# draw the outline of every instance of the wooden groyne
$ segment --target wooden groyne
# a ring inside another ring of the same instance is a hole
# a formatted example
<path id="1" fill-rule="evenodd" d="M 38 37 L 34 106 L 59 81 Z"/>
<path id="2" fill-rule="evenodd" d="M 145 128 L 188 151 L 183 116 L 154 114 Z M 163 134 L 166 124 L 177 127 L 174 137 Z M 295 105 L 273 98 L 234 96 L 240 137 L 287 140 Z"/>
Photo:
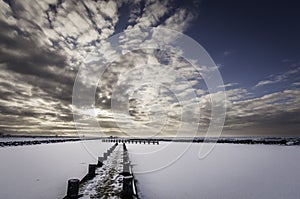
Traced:
<path id="1" fill-rule="evenodd" d="M 0 147 L 15 146 L 33 145 L 46 144 L 57 143 L 70 142 L 81 141 L 81 139 L 79 138 L 70 138 L 68 139 L 58 139 L 40 140 L 27 140 L 13 141 L 9 141 L 1 142 L 0 140 Z"/>
<path id="2" fill-rule="evenodd" d="M 68 181 L 67 194 L 63 199 L 88 198 L 110 198 L 133 199 L 138 199 L 135 183 L 132 171 L 128 153 L 125 143 L 121 144 L 116 143 L 104 153 L 102 157 L 98 157 L 98 162 L 95 164 L 90 164 L 88 167 L 88 173 L 81 179 L 71 179 Z"/>
<path id="3" fill-rule="evenodd" d="M 107 138 L 109 139 L 102 139 L 102 142 L 120 143 L 137 144 L 155 144 L 159 145 L 159 140 L 157 139 L 123 139 L 119 138 L 115 139 L 111 139 Z"/>

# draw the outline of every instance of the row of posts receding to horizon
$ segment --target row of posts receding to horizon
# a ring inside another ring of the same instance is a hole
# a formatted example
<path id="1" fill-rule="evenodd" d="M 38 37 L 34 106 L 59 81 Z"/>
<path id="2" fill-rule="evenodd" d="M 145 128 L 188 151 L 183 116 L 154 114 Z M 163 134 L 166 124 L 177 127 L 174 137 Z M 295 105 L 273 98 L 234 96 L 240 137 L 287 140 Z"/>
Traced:
<path id="1" fill-rule="evenodd" d="M 102 142 L 106 142 L 119 143 L 137 144 L 157 144 L 157 145 L 159 144 L 159 140 L 155 139 L 102 139 Z"/>

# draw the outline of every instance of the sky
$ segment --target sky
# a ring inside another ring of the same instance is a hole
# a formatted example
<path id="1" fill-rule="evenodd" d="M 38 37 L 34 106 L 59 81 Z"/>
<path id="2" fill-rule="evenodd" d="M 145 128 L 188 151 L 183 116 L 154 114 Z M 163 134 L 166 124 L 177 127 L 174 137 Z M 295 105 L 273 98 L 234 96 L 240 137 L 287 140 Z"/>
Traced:
<path id="1" fill-rule="evenodd" d="M 210 125 L 214 123 L 223 129 L 221 136 L 300 136 L 300 12 L 300 3 L 292 0 L 285 1 L 257 0 L 248 1 L 230 0 L 177 1 L 173 0 L 158 1 L 124 0 L 117 1 L 76 0 L 33 0 L 23 1 L 5 0 L 0 2 L 0 132 L 4 134 L 48 135 L 83 135 L 110 136 L 197 136 L 212 135 L 207 133 Z M 206 51 L 199 59 L 209 55 L 211 59 L 207 65 L 188 59 L 193 52 L 186 43 L 185 49 L 168 50 L 160 48 L 175 43 L 186 36 L 202 46 Z M 205 77 L 212 72 L 220 73 L 223 81 L 211 91 Z M 213 115 L 214 110 L 224 110 L 225 122 L 223 126 L 222 120 L 223 113 Z M 140 48 L 132 50 L 132 45 Z"/>

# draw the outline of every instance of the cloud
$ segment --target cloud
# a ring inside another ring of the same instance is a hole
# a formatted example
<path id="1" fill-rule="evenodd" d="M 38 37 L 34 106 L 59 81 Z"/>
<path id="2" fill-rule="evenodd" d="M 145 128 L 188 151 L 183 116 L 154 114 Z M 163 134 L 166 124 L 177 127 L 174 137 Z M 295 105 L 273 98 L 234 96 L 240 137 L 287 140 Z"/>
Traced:
<path id="1" fill-rule="evenodd" d="M 186 30 L 190 25 L 191 21 L 195 19 L 197 17 L 197 13 L 194 13 L 190 12 L 186 9 L 177 9 L 174 15 L 173 15 L 166 19 L 166 20 L 162 26 L 168 28 L 181 32 Z"/>
<path id="2" fill-rule="evenodd" d="M 288 89 L 278 92 L 271 93 L 260 97 L 253 97 L 249 94 L 247 90 L 242 91 L 240 96 L 236 95 L 237 91 L 226 91 L 233 93 L 228 95 L 231 99 L 231 103 L 227 110 L 227 117 L 225 127 L 225 132 L 231 132 L 229 131 L 239 130 L 246 134 L 253 133 L 253 134 L 257 133 L 263 135 L 273 134 L 274 135 L 290 135 L 297 134 L 299 127 L 298 125 L 300 121 L 296 115 L 300 115 L 300 99 L 300 94 L 299 90 L 293 89 Z"/>
<path id="3" fill-rule="evenodd" d="M 300 86 L 300 82 L 295 82 L 291 85 L 297 86 Z"/>
<path id="4" fill-rule="evenodd" d="M 182 32 L 190 25 L 191 19 L 196 17 L 183 8 L 173 7 L 173 1 L 150 1 L 142 2 L 138 0 L 134 1 L 73 1 L 39 0 L 19 1 L 9 0 L 11 1 L 1 1 L 0 24 L 2 28 L 0 35 L 0 66 L 2 71 L 0 76 L 1 110 L 0 114 L 1 122 L 1 130 L 10 133 L 33 133 L 38 134 L 61 133 L 74 133 L 72 110 L 77 114 L 85 115 L 80 125 L 86 126 L 88 114 L 76 112 L 76 107 L 72 107 L 72 89 L 78 71 L 100 53 L 105 59 L 110 61 L 116 54 L 106 39 L 114 34 L 120 20 L 120 8 L 125 5 L 129 10 L 128 24 L 123 24 L 124 30 L 129 30 L 133 28 L 164 25 Z M 90 105 L 102 111 L 97 112 L 97 119 L 101 125 L 105 127 L 103 131 L 116 133 L 121 132 L 114 120 L 109 109 L 111 102 L 112 86 L 117 83 L 122 73 L 131 67 L 124 67 L 124 64 L 160 64 L 162 57 L 148 52 L 146 57 L 140 52 L 123 58 L 104 73 L 103 80 L 96 93 L 96 103 Z M 143 121 L 142 126 L 149 126 L 149 122 L 145 119 L 147 115 L 140 110 L 144 109 L 152 114 L 161 112 L 157 107 L 152 105 L 146 106 L 146 102 L 150 103 L 148 97 L 136 103 L 133 113 L 139 121 Z M 84 69 L 84 76 L 79 83 L 85 92 L 89 92 L 90 85 L 95 83 L 98 79 L 89 79 L 100 67 L 96 65 L 88 65 L 92 67 Z M 154 103 L 160 103 L 164 106 L 172 105 L 174 99 L 169 97 L 166 93 L 162 99 L 154 99 Z M 129 92 L 136 79 L 128 79 L 122 88 Z M 145 87 L 145 94 L 150 97 L 155 93 L 155 89 Z M 177 63 L 180 68 L 182 63 L 171 56 L 164 59 Z M 144 73 L 149 80 L 156 75 L 149 71 Z M 171 111 L 169 106 L 170 115 L 174 118 L 178 111 L 176 110 Z M 84 128 L 85 131 L 96 131 L 91 128 Z M 81 95 L 82 100 L 88 99 L 85 95 Z M 139 42 L 137 37 L 130 42 Z M 185 75 L 191 75 L 186 70 Z M 165 83 L 171 80 L 165 79 Z M 154 122 L 160 122 L 156 118 Z"/>
<path id="5" fill-rule="evenodd" d="M 175 54 L 171 54 L 163 53 L 158 50 L 149 50 L 138 50 L 126 53 L 104 70 L 99 87 L 99 98 L 98 102 L 103 108 L 102 102 L 110 101 L 114 98 L 114 108 L 119 114 L 126 115 L 127 111 L 125 107 L 129 106 L 129 115 L 127 115 L 131 121 L 127 123 L 122 122 L 123 128 L 130 128 L 130 132 L 139 131 L 145 133 L 154 131 L 160 126 L 165 126 L 163 131 L 174 131 L 180 122 L 182 111 L 182 103 L 177 106 L 173 105 L 179 101 L 184 104 L 197 105 L 192 95 L 196 96 L 195 90 L 191 88 L 198 83 L 196 75 L 194 76 L 195 81 L 187 83 L 181 76 L 193 78 L 195 69 L 187 62 L 178 58 Z M 110 96 L 112 97 L 104 100 L 104 96 Z"/>
<path id="6" fill-rule="evenodd" d="M 232 54 L 232 51 L 228 50 L 227 50 L 223 52 L 223 56 L 228 56 Z"/>
<path id="7" fill-rule="evenodd" d="M 269 78 L 271 79 L 263 80 L 257 83 L 254 87 L 255 89 L 255 87 L 259 87 L 272 84 L 278 83 L 283 81 L 290 80 L 291 77 L 299 73 L 300 71 L 300 67 L 296 68 L 293 68 L 284 73 L 277 75 L 273 75 Z"/>
<path id="8" fill-rule="evenodd" d="M 229 84 L 220 85 L 219 87 L 227 88 L 231 87 L 236 86 L 239 84 L 237 83 L 227 83 Z"/>

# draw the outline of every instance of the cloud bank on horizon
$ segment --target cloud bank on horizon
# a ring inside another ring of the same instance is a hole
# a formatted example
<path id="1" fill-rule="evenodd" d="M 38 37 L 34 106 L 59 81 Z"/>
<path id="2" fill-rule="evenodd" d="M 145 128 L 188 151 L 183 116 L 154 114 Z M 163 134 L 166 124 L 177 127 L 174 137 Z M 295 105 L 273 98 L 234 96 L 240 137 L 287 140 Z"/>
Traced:
<path id="1" fill-rule="evenodd" d="M 107 60 L 113 59 L 115 54 L 106 39 L 118 33 L 125 32 L 124 44 L 138 42 L 145 36 L 142 30 L 151 27 L 168 28 L 183 33 L 197 26 L 200 3 L 196 1 L 188 4 L 176 1 L 143 1 L 139 0 L 129 1 L 82 1 L 42 0 L 20 1 L 6 0 L 0 2 L 0 61 L 0 132 L 6 133 L 37 134 L 59 134 L 72 135 L 76 133 L 72 111 L 81 117 L 81 126 L 87 134 L 99 135 L 99 129 L 89 125 L 86 118 L 95 117 L 101 127 L 101 133 L 108 135 L 124 135 L 124 129 L 135 129 L 133 135 L 148 136 L 156 129 L 161 129 L 157 135 L 163 136 L 176 135 L 176 130 L 182 125 L 181 114 L 189 115 L 191 122 L 196 117 L 199 121 L 198 136 L 205 135 L 210 121 L 212 95 L 218 99 L 219 92 L 209 93 L 203 79 L 187 61 L 174 54 L 152 49 L 127 52 L 104 69 L 100 82 L 92 76 L 102 66 L 90 64 L 99 53 Z M 253 87 L 246 87 L 238 82 L 232 82 L 219 86 L 225 89 L 227 98 L 223 105 L 227 110 L 223 135 L 299 135 L 300 123 L 300 92 L 299 85 L 300 63 L 294 62 L 293 68 L 280 74 L 274 74 L 258 82 L 253 82 Z M 84 89 L 89 89 L 89 85 L 98 85 L 95 96 L 95 102 L 89 102 L 82 94 L 85 110 L 72 104 L 72 93 L 75 79 L 80 67 L 86 67 L 84 78 L 80 79 Z M 111 106 L 113 94 L 117 105 L 128 101 L 129 115 L 114 115 Z M 271 84 L 279 84 L 288 80 L 293 79 L 288 87 L 278 91 L 259 94 L 255 90 L 265 88 Z M 157 43 L 175 40 L 171 35 L 158 35 Z M 186 104 L 194 106 L 184 112 L 178 98 Z M 188 86 L 176 74 L 180 74 L 190 82 Z M 155 82 L 164 83 L 165 87 L 155 86 Z M 143 77 L 145 84 L 141 85 L 139 77 Z M 133 36 L 131 30 L 139 30 Z M 135 123 L 127 123 L 128 117 Z M 234 56 L 228 51 L 225 56 Z M 203 66 L 201 70 L 212 70 Z M 134 70 L 140 66 L 143 70 Z"/>

